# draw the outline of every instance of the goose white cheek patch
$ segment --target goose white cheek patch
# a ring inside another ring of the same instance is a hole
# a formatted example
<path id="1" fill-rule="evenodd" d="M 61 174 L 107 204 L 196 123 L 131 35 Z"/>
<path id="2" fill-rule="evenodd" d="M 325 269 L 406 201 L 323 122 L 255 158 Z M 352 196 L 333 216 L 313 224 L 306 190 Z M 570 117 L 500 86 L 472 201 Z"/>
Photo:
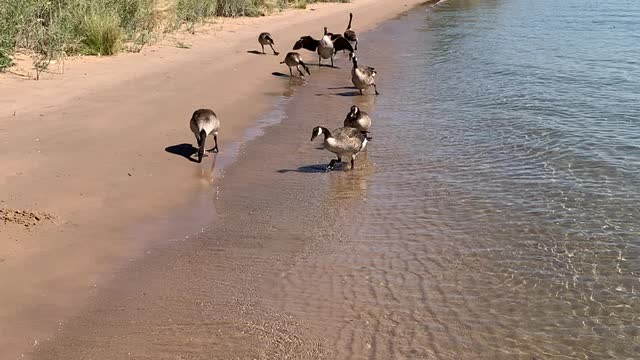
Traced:
<path id="1" fill-rule="evenodd" d="M 318 128 L 316 136 L 320 136 L 322 133 L 322 129 L 320 128 Z"/>

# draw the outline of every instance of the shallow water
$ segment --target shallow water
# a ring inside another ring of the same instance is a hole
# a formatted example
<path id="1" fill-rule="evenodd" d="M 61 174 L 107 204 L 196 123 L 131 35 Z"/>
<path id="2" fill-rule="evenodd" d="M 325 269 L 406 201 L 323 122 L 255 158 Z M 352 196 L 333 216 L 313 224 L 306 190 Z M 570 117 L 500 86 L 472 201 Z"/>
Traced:
<path id="1" fill-rule="evenodd" d="M 640 60 L 638 44 L 640 4 L 630 1 L 475 1 L 449 0 L 429 10 L 421 7 L 362 36 L 359 61 L 380 70 L 379 88 L 384 94 L 363 108 L 373 114 L 373 140 L 369 149 L 370 172 L 359 185 L 355 174 L 353 188 L 366 190 L 366 203 L 350 214 L 357 223 L 352 242 L 310 261 L 293 276 L 288 291 L 298 300 L 283 301 L 283 309 L 323 309 L 328 300 L 336 303 L 328 310 L 319 310 L 315 317 L 332 317 L 341 329 L 332 336 L 337 358 L 501 358 L 633 359 L 640 353 Z M 309 300 L 309 293 L 323 281 L 329 268 L 340 269 L 329 282 L 327 298 Z M 389 56 L 364 45 L 374 42 L 389 44 Z M 340 197 L 341 189 L 328 189 Z"/>

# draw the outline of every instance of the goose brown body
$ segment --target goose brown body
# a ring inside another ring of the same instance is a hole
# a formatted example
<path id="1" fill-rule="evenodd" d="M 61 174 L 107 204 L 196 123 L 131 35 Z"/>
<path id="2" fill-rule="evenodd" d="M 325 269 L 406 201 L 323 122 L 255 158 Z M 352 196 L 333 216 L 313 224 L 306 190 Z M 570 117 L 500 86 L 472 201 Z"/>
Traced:
<path id="1" fill-rule="evenodd" d="M 339 163 L 342 162 L 342 158 L 350 157 L 351 161 L 351 166 L 352 170 L 354 167 L 356 155 L 363 150 L 364 150 L 367 144 L 366 132 L 360 130 L 352 127 L 343 127 L 330 131 L 324 127 L 317 126 L 312 131 L 311 141 L 313 141 L 317 136 L 324 135 L 323 146 L 325 149 L 337 155 L 337 159 L 332 159 L 327 168 L 327 170 L 333 170 L 335 163 Z"/>
<path id="2" fill-rule="evenodd" d="M 365 112 L 359 109 L 359 107 L 354 104 L 351 108 L 344 121 L 344 127 L 351 127 L 356 128 L 362 131 L 366 131 L 368 132 L 371 126 L 371 119 L 369 115 Z"/>
<path id="3" fill-rule="evenodd" d="M 354 14 L 350 13 L 350 19 L 347 28 L 344 33 L 344 38 L 351 42 L 355 42 L 354 50 L 358 50 L 358 40 L 356 32 L 352 29 L 352 25 L 353 15 Z"/>
<path id="4" fill-rule="evenodd" d="M 377 72 L 373 67 L 365 66 L 358 66 L 358 60 L 355 56 L 352 58 L 353 66 L 351 71 L 352 77 L 352 82 L 362 95 L 364 93 L 362 92 L 372 86 L 374 87 L 376 95 L 379 95 L 375 81 L 375 79 Z"/>
<path id="5" fill-rule="evenodd" d="M 304 75 L 300 68 L 301 66 L 310 76 L 310 72 L 308 67 L 303 61 L 299 53 L 295 52 L 289 52 L 285 57 L 281 64 L 285 64 L 289 67 L 290 75 L 293 78 L 292 68 L 296 68 L 301 76 L 305 76 Z"/>
<path id="6" fill-rule="evenodd" d="M 275 51 L 274 47 L 275 43 L 271 34 L 267 32 L 264 32 L 259 35 L 258 40 L 262 48 L 262 53 L 265 54 L 264 47 L 265 45 L 269 45 L 273 51 L 274 55 L 279 55 L 279 52 Z"/>
<path id="7" fill-rule="evenodd" d="M 205 152 L 205 144 L 207 136 L 213 134 L 215 143 L 215 146 L 209 151 L 218 152 L 218 144 L 217 137 L 220 126 L 220 121 L 214 111 L 210 109 L 198 109 L 193 114 L 190 120 L 190 128 L 196 138 L 198 145 L 198 162 L 201 162 Z"/>

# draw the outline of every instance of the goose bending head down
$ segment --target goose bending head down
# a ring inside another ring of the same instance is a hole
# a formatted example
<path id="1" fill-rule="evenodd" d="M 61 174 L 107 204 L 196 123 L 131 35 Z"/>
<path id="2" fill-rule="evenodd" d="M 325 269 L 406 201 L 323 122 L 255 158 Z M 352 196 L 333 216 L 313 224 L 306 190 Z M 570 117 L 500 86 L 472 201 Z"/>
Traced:
<path id="1" fill-rule="evenodd" d="M 275 43 L 271 34 L 267 32 L 264 32 L 259 35 L 258 40 L 262 48 L 262 53 L 265 54 L 264 45 L 269 45 L 270 46 L 272 50 L 274 55 L 279 55 L 279 52 L 275 51 L 274 47 Z"/>
<path id="2" fill-rule="evenodd" d="M 354 50 L 349 41 L 340 35 L 335 35 L 328 32 L 325 26 L 323 36 L 319 41 L 310 36 L 302 36 L 294 45 L 293 50 L 297 50 L 303 48 L 310 51 L 317 52 L 318 56 L 318 65 L 321 66 L 322 59 L 331 59 L 331 66 L 334 67 L 334 56 L 337 51 L 344 50 L 348 50 L 351 56 Z"/>
<path id="3" fill-rule="evenodd" d="M 281 63 L 281 64 L 285 64 L 289 67 L 290 75 L 293 78 L 292 68 L 295 67 L 298 71 L 301 77 L 304 77 L 304 73 L 301 71 L 300 67 L 302 67 L 310 76 L 310 72 L 308 67 L 303 61 L 299 53 L 295 52 L 289 52 Z"/>
<path id="4" fill-rule="evenodd" d="M 352 82 L 359 91 L 362 96 L 363 91 L 373 85 L 375 92 L 376 95 L 379 95 L 375 81 L 375 79 L 377 72 L 374 67 L 364 66 L 358 66 L 358 61 L 357 57 L 353 56 L 352 59 L 353 65 L 351 73 L 352 75 Z"/>
<path id="5" fill-rule="evenodd" d="M 190 128 L 196 138 L 198 146 L 198 162 L 201 162 L 203 157 L 205 156 L 205 142 L 207 136 L 213 134 L 215 143 L 215 146 L 208 152 L 218 152 L 218 144 L 217 137 L 220 126 L 220 121 L 214 111 L 209 109 L 198 109 L 193 114 L 190 120 Z"/>
<path id="6" fill-rule="evenodd" d="M 318 126 L 312 129 L 311 142 L 318 136 L 324 135 L 323 147 L 327 150 L 337 155 L 337 159 L 331 160 L 326 169 L 329 171 L 333 170 L 336 163 L 341 163 L 343 158 L 350 157 L 351 161 L 351 169 L 355 168 L 354 167 L 356 155 L 365 149 L 368 140 L 366 136 L 367 132 L 351 127 L 344 127 L 336 129 L 332 132 L 324 127 Z"/>
<path id="7" fill-rule="evenodd" d="M 344 127 L 351 127 L 359 129 L 359 130 L 368 132 L 371 125 L 371 119 L 367 113 L 361 110 L 357 105 L 352 105 L 344 121 Z M 371 140 L 370 135 L 366 139 Z"/>

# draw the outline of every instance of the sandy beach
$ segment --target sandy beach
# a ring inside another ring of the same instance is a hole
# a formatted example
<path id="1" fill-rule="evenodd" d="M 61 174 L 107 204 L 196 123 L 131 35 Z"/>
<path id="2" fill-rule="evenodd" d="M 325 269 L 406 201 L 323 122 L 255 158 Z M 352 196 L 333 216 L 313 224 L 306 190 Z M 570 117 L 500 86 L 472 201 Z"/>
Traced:
<path id="1" fill-rule="evenodd" d="M 44 348 L 40 358 L 85 358 L 81 352 L 93 347 L 95 358 L 123 358 L 122 347 L 97 346 L 84 338 L 82 316 L 101 314 L 104 309 L 115 320 L 122 294 L 142 284 L 158 291 L 142 311 L 124 321 L 156 319 L 174 298 L 163 298 L 162 291 L 180 294 L 179 287 L 165 287 L 156 280 L 167 273 L 153 273 L 163 264 L 186 266 L 172 249 L 182 246 L 202 252 L 190 269 L 173 278 L 174 284 L 201 285 L 221 291 L 220 304 L 203 304 L 208 311 L 219 311 L 218 305 L 226 303 L 227 319 L 241 308 L 229 305 L 250 300 L 239 300 L 233 286 L 258 275 L 248 270 L 226 282 L 224 275 L 229 269 L 222 267 L 191 281 L 188 276 L 220 250 L 202 239 L 191 242 L 174 242 L 160 255 L 154 255 L 155 247 L 167 239 L 183 239 L 227 219 L 226 226 L 242 224 L 228 220 L 235 211 L 251 211 L 232 203 L 236 200 L 257 208 L 270 202 L 251 187 L 251 176 L 235 176 L 245 183 L 228 183 L 228 187 L 246 187 L 243 199 L 227 199 L 220 207 L 206 206 L 222 187 L 216 177 L 223 176 L 236 158 L 240 144 L 248 139 L 247 131 L 256 127 L 256 119 L 271 111 L 274 97 L 291 90 L 287 77 L 273 76 L 273 72 L 287 73 L 285 66 L 278 64 L 297 38 L 307 34 L 320 35 L 323 25 L 336 32 L 345 28 L 348 11 L 356 13 L 355 28 L 361 32 L 424 1 L 359 0 L 349 4 L 320 4 L 263 18 L 222 19 L 192 35 L 180 35 L 193 46 L 189 49 L 177 48 L 171 40 L 146 48 L 140 54 L 124 54 L 109 58 L 84 58 L 67 60 L 64 73 L 33 82 L 4 74 L 0 79 L 0 173 L 0 285 L 3 289 L 0 306 L 0 358 L 12 359 L 37 354 L 43 343 L 69 340 L 73 346 Z M 221 155 L 211 156 L 199 165 L 183 156 L 194 140 L 186 125 L 194 108 L 212 107 L 222 118 Z M 248 346 L 243 354 L 236 353 L 249 331 L 236 320 L 231 328 L 239 335 L 226 345 L 186 358 L 213 358 L 200 355 L 216 353 L 217 358 L 245 358 L 257 355 L 270 358 L 283 352 L 303 349 L 313 358 L 323 352 L 322 340 L 312 346 L 288 347 L 273 342 L 271 347 Z M 280 56 L 252 54 L 260 48 L 255 37 L 264 30 L 273 33 Z M 251 257 L 252 243 L 246 248 L 215 257 L 230 267 L 237 258 Z M 132 333 L 122 332 L 122 324 L 101 329 L 112 344 Z M 247 315 L 243 318 L 257 336 L 274 330 Z M 275 314 L 260 320 L 271 325 L 292 321 Z M 282 237 L 283 232 L 304 233 L 283 227 L 270 230 Z M 258 222 L 247 230 L 265 234 Z M 222 241 L 224 233 L 238 230 L 223 228 L 217 241 Z M 144 294 L 136 291 L 136 301 L 144 301 Z M 304 55 L 313 65 L 315 56 L 309 53 Z M 131 336 L 132 346 L 144 343 Z M 140 352 L 140 358 L 159 358 Z M 180 301 L 192 303 L 193 298 L 185 296 Z M 285 195 L 277 202 L 286 207 Z M 183 313 L 178 318 L 188 319 L 191 314 Z M 240 240 L 242 234 L 235 233 L 231 237 Z M 283 248 L 273 248 L 274 257 Z M 283 237 L 303 241 L 295 236 Z"/>

